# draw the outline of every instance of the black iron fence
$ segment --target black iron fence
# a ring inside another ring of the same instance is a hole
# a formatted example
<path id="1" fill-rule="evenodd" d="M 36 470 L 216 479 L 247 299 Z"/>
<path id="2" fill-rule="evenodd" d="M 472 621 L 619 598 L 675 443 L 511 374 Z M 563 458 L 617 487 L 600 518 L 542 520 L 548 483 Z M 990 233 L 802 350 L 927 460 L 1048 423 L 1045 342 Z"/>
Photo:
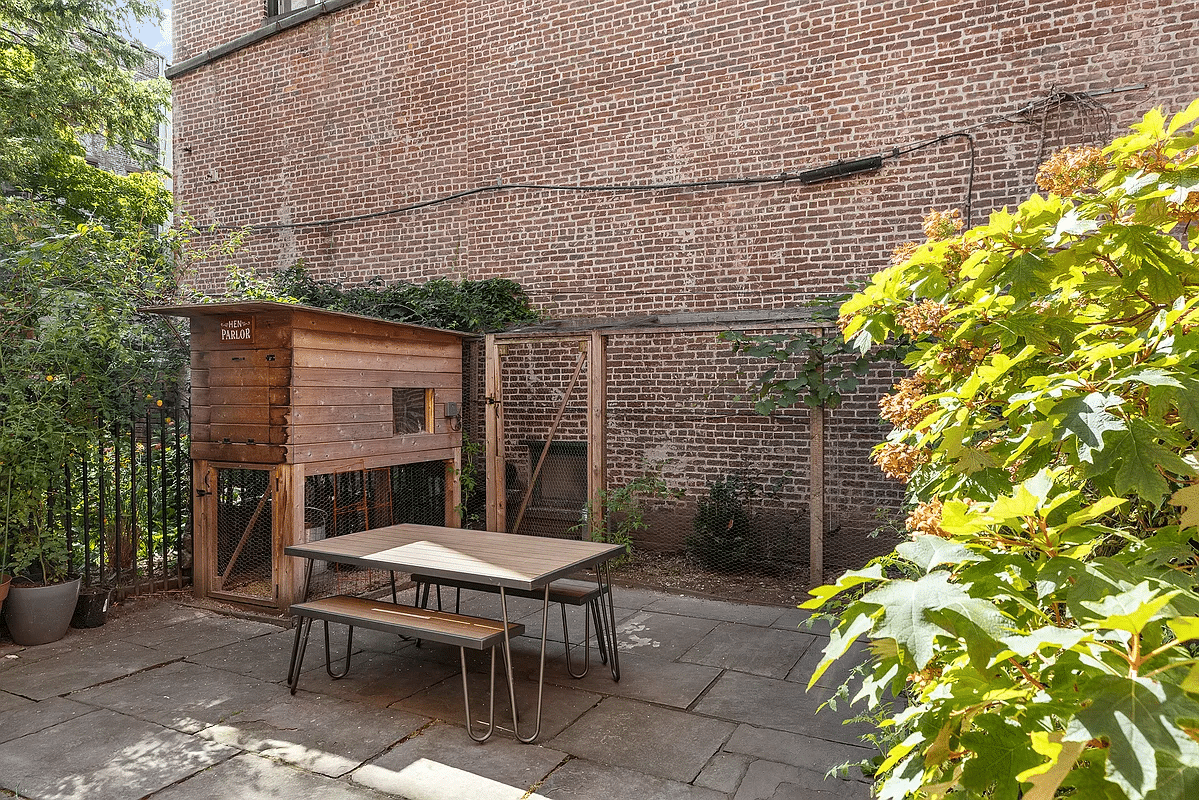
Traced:
<path id="1" fill-rule="evenodd" d="M 84 585 L 113 588 L 122 596 L 182 587 L 191 581 L 191 482 L 186 398 L 165 387 L 160 393 L 148 395 L 144 414 L 132 420 L 98 426 L 98 434 L 87 449 L 66 465 L 63 485 L 52 499 L 50 524 L 58 527 L 66 536 L 71 572 L 81 575 Z"/>

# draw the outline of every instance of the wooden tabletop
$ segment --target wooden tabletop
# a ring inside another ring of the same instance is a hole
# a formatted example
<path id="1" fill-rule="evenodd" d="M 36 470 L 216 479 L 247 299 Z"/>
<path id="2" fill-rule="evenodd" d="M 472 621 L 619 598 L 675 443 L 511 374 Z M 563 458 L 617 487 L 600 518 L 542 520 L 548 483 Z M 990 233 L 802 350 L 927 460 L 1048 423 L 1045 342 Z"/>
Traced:
<path id="1" fill-rule="evenodd" d="M 392 571 L 414 573 L 435 577 L 452 578 L 508 588 L 535 589 L 585 567 L 603 563 L 624 553 L 621 545 L 425 525 L 401 524 L 285 547 L 286 555 L 324 560 Z"/>

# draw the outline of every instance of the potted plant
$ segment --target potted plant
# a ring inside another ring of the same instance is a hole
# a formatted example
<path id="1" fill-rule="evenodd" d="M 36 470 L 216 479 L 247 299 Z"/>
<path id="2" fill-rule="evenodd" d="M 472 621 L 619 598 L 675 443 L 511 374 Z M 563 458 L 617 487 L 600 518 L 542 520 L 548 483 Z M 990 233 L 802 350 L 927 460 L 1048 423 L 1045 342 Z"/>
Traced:
<path id="1" fill-rule="evenodd" d="M 0 365 L 0 549 L 0 571 L 14 576 L 3 611 L 12 637 L 19 644 L 41 644 L 64 636 L 78 600 L 79 579 L 69 574 L 73 560 L 81 564 L 81 554 L 72 552 L 63 513 L 66 509 L 65 466 L 94 440 L 100 425 L 128 413 L 143 381 L 154 368 L 155 354 L 148 351 L 137 320 L 137 301 L 142 298 L 146 273 L 142 250 L 98 223 L 67 223 L 40 204 L 3 197 L 0 201 Z"/>

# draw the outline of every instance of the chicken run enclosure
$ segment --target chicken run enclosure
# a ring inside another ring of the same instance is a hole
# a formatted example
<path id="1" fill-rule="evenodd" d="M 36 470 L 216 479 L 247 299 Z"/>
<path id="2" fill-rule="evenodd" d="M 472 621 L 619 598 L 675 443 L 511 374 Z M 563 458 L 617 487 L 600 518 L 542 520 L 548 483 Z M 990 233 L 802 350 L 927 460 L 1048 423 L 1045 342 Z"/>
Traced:
<path id="1" fill-rule="evenodd" d="M 604 537 L 632 545 L 632 556 L 616 568 L 619 580 L 739 598 L 784 601 L 892 549 L 895 529 L 882 524 L 900 505 L 902 486 L 886 481 L 869 461 L 870 449 L 883 437 L 876 401 L 897 376 L 885 370 L 836 408 L 813 411 L 802 405 L 762 417 L 746 389 L 765 362 L 733 351 L 719 332 L 771 333 L 819 329 L 825 324 L 800 311 L 678 315 L 587 322 L 562 321 L 481 337 L 268 302 L 157 309 L 192 319 L 192 459 L 194 467 L 196 594 L 224 601 L 280 609 L 300 596 L 305 578 L 281 550 L 288 544 L 405 522 L 480 528 L 549 537 Z M 390 576 L 316 565 L 312 585 L 316 592 L 358 593 L 383 588 Z"/>
<path id="2" fill-rule="evenodd" d="M 468 524 L 540 536 L 607 536 L 632 542 L 634 558 L 616 573 L 634 577 L 648 568 L 672 574 L 668 587 L 703 589 L 705 574 L 726 588 L 742 578 L 802 590 L 889 551 L 897 541 L 894 528 L 885 524 L 900 506 L 902 487 L 887 481 L 869 460 L 870 448 L 883 438 L 876 401 L 897 376 L 893 371 L 878 370 L 870 384 L 836 408 L 813 411 L 802 405 L 762 417 L 747 394 L 748 379 L 766 367 L 761 359 L 735 354 L 719 332 L 774 333 L 828 326 L 801 311 L 660 316 L 588 322 L 563 321 L 489 336 L 484 344 L 468 344 L 464 373 L 468 440 L 486 444 L 469 455 L 477 470 L 486 474 L 487 503 L 468 501 Z"/>

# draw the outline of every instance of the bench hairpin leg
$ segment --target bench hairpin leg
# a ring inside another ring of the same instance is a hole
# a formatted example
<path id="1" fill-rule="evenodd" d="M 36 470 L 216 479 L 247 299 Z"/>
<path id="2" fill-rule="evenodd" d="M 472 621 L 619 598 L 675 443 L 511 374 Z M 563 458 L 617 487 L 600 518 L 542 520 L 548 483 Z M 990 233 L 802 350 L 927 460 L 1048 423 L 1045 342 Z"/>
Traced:
<path id="1" fill-rule="evenodd" d="M 294 695 L 297 690 L 299 676 L 302 666 L 304 652 L 306 648 L 311 622 L 311 618 L 306 617 L 298 621 L 296 631 L 288 674 L 288 683 L 290 694 Z"/>
<path id="2" fill-rule="evenodd" d="M 534 730 L 528 738 L 520 734 L 514 684 L 507 605 L 507 594 L 504 587 L 500 587 L 502 618 L 504 629 L 504 651 L 506 672 L 513 718 L 513 731 L 519 741 L 526 743 L 530 743 L 537 739 L 540 733 L 544 684 L 546 641 L 550 587 L 548 582 L 544 588 L 543 603 L 542 630 L 537 700 Z"/>
<path id="3" fill-rule="evenodd" d="M 326 670 L 329 676 L 335 680 L 345 677 L 350 668 L 351 655 L 352 651 L 353 626 L 348 626 L 348 631 L 345 655 L 345 661 L 344 666 L 340 673 L 333 672 L 330 643 L 329 623 L 326 619 L 324 625 L 325 644 Z"/>
<path id="4" fill-rule="evenodd" d="M 466 729 L 471 739 L 481 743 L 487 741 L 495 731 L 495 664 L 496 648 L 492 645 L 491 652 L 489 698 L 489 713 L 487 726 L 484 733 L 480 736 L 475 733 L 471 717 L 471 707 L 465 655 L 465 648 L 460 647 L 460 661 L 462 678 Z"/>
<path id="5" fill-rule="evenodd" d="M 590 619 L 587 608 L 583 613 L 585 624 L 584 649 L 584 664 L 581 672 L 576 673 L 572 666 L 571 647 L 572 647 L 568 629 L 566 603 L 560 603 L 561 608 L 567 673 L 573 678 L 578 679 L 585 677 L 589 670 L 590 648 Z"/>

